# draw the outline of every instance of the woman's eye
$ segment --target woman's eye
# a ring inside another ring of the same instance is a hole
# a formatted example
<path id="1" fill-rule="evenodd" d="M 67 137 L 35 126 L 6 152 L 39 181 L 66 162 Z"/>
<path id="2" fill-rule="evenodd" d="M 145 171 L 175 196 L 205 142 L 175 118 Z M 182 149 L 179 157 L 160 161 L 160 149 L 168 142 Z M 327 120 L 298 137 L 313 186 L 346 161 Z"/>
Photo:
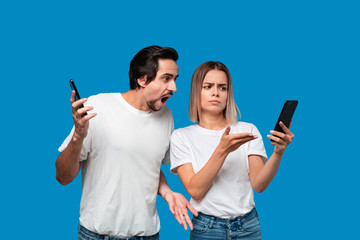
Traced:
<path id="1" fill-rule="evenodd" d="M 225 87 L 221 87 L 220 90 L 225 91 L 228 89 Z"/>
<path id="2" fill-rule="evenodd" d="M 204 86 L 204 89 L 210 89 L 210 86 Z"/>

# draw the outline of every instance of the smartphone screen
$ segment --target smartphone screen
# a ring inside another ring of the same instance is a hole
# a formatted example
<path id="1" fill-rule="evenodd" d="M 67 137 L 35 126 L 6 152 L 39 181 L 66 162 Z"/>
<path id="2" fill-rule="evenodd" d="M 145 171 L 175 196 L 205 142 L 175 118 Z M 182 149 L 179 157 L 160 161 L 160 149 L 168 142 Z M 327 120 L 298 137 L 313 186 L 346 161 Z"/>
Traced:
<path id="1" fill-rule="evenodd" d="M 289 100 L 285 102 L 279 117 L 275 126 L 274 130 L 277 131 L 284 133 L 284 132 L 280 126 L 279 123 L 281 121 L 284 123 L 287 128 L 289 128 L 290 123 L 298 103 L 298 101 L 296 100 Z"/>

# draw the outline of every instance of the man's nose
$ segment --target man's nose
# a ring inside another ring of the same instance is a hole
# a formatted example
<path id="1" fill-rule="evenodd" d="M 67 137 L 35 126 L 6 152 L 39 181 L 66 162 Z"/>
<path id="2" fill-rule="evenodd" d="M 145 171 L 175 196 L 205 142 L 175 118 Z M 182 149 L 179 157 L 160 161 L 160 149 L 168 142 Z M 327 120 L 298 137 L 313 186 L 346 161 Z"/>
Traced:
<path id="1" fill-rule="evenodd" d="M 177 90 L 175 80 L 174 80 L 170 82 L 168 86 L 168 90 L 173 91 L 171 92 L 176 92 Z"/>

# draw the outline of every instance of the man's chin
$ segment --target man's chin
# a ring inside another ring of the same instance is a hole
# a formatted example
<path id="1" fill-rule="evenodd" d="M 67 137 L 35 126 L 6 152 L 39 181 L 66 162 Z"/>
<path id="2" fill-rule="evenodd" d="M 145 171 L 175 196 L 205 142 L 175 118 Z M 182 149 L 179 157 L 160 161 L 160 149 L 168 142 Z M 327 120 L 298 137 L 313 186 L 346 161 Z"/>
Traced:
<path id="1" fill-rule="evenodd" d="M 150 109 L 153 111 L 157 111 L 161 110 L 162 107 L 166 105 L 162 103 L 160 104 L 158 104 L 155 102 L 156 103 L 152 102 L 150 103 L 148 103 L 149 110 Z"/>

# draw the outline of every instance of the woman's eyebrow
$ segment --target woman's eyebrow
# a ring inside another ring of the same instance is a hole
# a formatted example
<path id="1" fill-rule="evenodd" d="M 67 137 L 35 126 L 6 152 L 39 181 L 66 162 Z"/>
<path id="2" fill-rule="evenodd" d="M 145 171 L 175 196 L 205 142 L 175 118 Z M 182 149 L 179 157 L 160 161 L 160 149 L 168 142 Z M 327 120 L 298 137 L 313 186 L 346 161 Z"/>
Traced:
<path id="1" fill-rule="evenodd" d="M 227 86 L 227 84 L 225 83 L 221 83 L 216 85 L 220 86 Z M 204 82 L 202 83 L 204 84 L 213 85 L 216 83 Z"/>

